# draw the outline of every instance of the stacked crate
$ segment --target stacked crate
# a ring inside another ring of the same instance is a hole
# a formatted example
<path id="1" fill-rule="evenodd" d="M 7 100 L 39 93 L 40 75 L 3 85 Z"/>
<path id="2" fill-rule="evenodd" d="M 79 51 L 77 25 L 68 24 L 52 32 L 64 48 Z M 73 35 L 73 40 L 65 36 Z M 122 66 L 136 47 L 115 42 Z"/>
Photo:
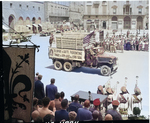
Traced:
<path id="1" fill-rule="evenodd" d="M 83 38 L 87 35 L 76 33 L 77 34 L 73 34 L 69 33 L 71 34 L 65 34 L 62 36 L 56 37 L 56 47 L 62 49 L 70 49 L 79 50 L 83 50 Z"/>

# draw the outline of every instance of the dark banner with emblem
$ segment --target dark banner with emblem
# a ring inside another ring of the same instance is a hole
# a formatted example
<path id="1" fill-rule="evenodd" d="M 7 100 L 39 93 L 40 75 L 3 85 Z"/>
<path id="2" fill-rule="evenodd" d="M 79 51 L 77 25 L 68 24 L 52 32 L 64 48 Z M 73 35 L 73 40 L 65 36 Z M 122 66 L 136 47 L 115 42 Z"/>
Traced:
<path id="1" fill-rule="evenodd" d="M 7 121 L 11 120 L 11 118 L 19 119 L 24 121 L 26 122 L 30 122 L 31 118 L 32 106 L 33 94 L 34 84 L 35 64 L 35 48 L 29 48 L 11 47 L 7 47 L 3 48 L 3 59 L 4 79 L 4 120 Z"/>

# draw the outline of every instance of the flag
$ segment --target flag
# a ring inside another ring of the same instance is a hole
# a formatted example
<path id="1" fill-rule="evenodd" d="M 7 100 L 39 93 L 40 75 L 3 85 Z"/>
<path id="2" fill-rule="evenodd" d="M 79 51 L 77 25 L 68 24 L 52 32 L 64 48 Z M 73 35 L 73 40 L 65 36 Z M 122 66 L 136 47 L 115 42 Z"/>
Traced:
<path id="1" fill-rule="evenodd" d="M 12 118 L 20 119 L 24 121 L 25 122 L 30 122 L 31 118 L 32 107 L 33 93 L 34 86 L 35 60 L 35 48 L 29 48 L 11 47 L 7 47 L 3 48 L 3 59 L 4 79 L 4 94 L 5 92 L 4 99 L 5 109 L 4 111 L 5 121 L 9 120 Z"/>
<path id="2" fill-rule="evenodd" d="M 90 43 L 90 39 L 91 37 L 94 33 L 94 30 L 93 32 L 87 35 L 83 40 L 83 44 L 89 43 L 88 44 Z"/>

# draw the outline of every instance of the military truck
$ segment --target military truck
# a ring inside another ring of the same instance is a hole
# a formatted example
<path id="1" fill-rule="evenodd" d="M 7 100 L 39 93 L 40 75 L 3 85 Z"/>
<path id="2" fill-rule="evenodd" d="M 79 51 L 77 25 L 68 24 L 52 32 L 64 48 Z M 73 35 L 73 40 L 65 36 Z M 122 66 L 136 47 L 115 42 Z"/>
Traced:
<path id="1" fill-rule="evenodd" d="M 54 68 L 57 70 L 61 70 L 63 69 L 68 72 L 73 70 L 73 68 L 78 67 L 87 67 L 100 69 L 101 76 L 102 75 L 107 76 L 116 71 L 118 67 L 117 66 L 117 57 L 110 55 L 106 54 L 103 47 L 98 47 L 100 46 L 95 47 L 92 45 L 85 46 L 83 42 L 84 39 L 86 34 L 82 34 L 80 33 L 78 34 L 62 35 L 58 37 L 56 37 L 56 47 L 49 47 L 49 58 L 53 60 Z"/>

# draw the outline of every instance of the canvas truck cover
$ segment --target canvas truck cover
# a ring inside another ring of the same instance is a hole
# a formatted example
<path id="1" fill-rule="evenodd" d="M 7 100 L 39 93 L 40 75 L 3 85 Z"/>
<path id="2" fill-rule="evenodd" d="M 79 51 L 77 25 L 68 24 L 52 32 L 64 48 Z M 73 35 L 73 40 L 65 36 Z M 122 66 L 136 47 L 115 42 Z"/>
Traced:
<path id="1" fill-rule="evenodd" d="M 72 60 L 77 61 L 83 61 L 81 62 L 85 61 L 85 52 L 82 50 L 77 50 L 63 49 L 53 48 L 49 47 L 49 58 L 56 59 Z"/>

